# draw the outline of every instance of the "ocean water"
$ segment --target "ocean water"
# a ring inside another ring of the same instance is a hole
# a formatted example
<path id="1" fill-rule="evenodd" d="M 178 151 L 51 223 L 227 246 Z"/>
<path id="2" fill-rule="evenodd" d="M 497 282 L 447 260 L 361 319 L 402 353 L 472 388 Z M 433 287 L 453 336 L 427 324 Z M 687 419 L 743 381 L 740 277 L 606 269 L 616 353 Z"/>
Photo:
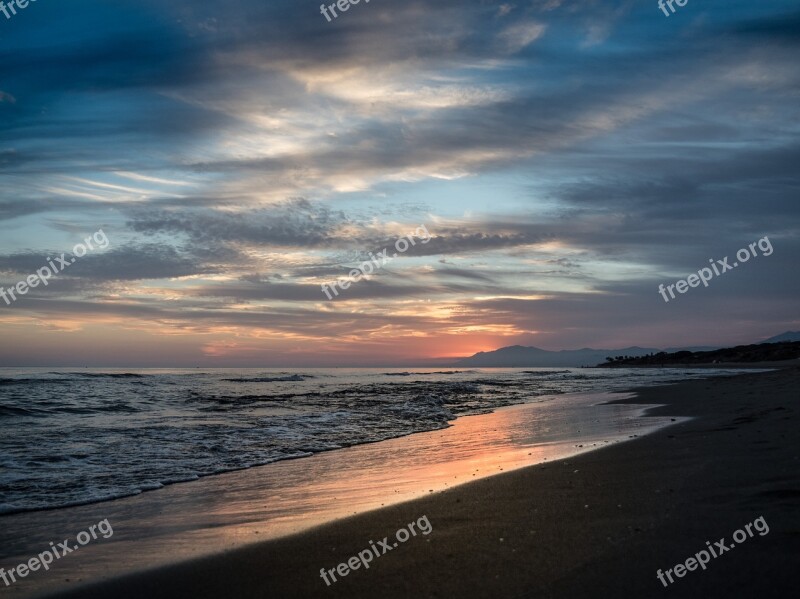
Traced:
<path id="1" fill-rule="evenodd" d="M 169 370 L 61 370 L 0 368 L 0 514 L 89 503 L 136 494 L 170 484 L 283 460 L 301 458 L 320 452 L 443 428 L 459 416 L 483 413 L 511 404 L 557 401 L 562 393 L 614 391 L 732 372 L 728 370 L 619 369 L 478 369 L 474 370 L 310 369 L 291 371 L 259 369 Z"/>

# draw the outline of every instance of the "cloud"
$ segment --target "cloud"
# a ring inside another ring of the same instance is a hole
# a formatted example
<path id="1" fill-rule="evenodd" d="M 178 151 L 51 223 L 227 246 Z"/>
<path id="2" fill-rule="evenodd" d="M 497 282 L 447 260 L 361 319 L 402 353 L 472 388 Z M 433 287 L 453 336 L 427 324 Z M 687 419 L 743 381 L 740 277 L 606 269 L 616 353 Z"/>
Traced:
<path id="1" fill-rule="evenodd" d="M 343 235 L 342 229 L 348 225 L 348 218 L 340 211 L 334 211 L 327 207 L 301 199 L 294 199 L 274 206 L 269 209 L 239 212 L 207 210 L 190 210 L 154 212 L 150 210 L 132 210 L 131 228 L 138 232 L 152 234 L 157 233 L 182 234 L 197 244 L 220 242 L 280 246 L 306 246 L 310 247 L 330 245 L 333 240 Z"/>
<path id="2" fill-rule="evenodd" d="M 504 43 L 507 52 L 514 54 L 525 48 L 542 36 L 546 30 L 546 25 L 536 22 L 522 22 L 510 26 L 501 32 L 500 37 Z"/>
<path id="3" fill-rule="evenodd" d="M 217 272 L 211 266 L 199 263 L 194 257 L 171 246 L 155 244 L 142 245 L 108 249 L 99 253 L 89 253 L 58 273 L 57 277 L 79 278 L 85 280 L 113 281 L 154 280 L 176 278 Z M 31 252 L 0 256 L 0 270 L 23 276 L 27 276 L 48 265 L 48 260 L 60 256 L 62 252 L 53 250 L 49 252 Z"/>
<path id="4" fill-rule="evenodd" d="M 561 346 L 648 335 L 668 336 L 670 324 L 683 337 L 713 321 L 722 338 L 725 318 L 749 331 L 790 320 L 797 284 L 787 275 L 798 252 L 797 95 L 800 73 L 795 56 L 799 12 L 791 2 L 710 2 L 670 25 L 649 7 L 624 0 L 537 0 L 512 5 L 462 1 L 373 3 L 330 24 L 312 7 L 290 0 L 239 0 L 221 16 L 219 2 L 206 0 L 143 1 L 54 7 L 38 26 L 9 29 L 9 50 L 0 51 L 0 267 L 8 284 L 44 265 L 48 249 L 84 230 L 115 230 L 112 248 L 80 259 L 46 289 L 37 289 L 14 306 L 14 318 L 55 319 L 74 332 L 84 323 L 113 321 L 162 333 L 218 335 L 216 348 L 243 339 L 282 349 L 290 342 L 315 345 L 317 336 L 363 348 L 400 335 L 464 339 L 483 348 L 513 339 L 530 342 L 535 331 Z M 728 254 L 766 234 L 773 240 L 776 254 L 667 309 L 657 304 L 656 284 L 696 271 L 710 257 Z M 433 235 L 334 301 L 325 300 L 320 287 L 422 223 Z"/>

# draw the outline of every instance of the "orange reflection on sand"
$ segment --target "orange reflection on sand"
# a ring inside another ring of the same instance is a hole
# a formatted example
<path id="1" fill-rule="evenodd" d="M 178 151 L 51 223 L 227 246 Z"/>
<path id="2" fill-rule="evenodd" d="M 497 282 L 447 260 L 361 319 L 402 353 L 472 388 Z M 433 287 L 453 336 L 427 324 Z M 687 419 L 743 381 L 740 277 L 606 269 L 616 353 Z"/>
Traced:
<path id="1" fill-rule="evenodd" d="M 206 478 L 115 501 L 53 511 L 18 514 L 3 519 L 9 538 L 24 539 L 31 547 L 19 547 L 20 556 L 33 555 L 39 546 L 45 546 L 54 534 L 73 535 L 77 522 L 96 521 L 100 514 L 112 522 L 115 532 L 113 543 L 85 547 L 54 567 L 67 575 L 79 572 L 83 580 L 95 580 L 129 571 L 151 567 L 298 532 L 332 520 L 450 488 L 463 483 L 534 464 L 568 457 L 670 424 L 670 418 L 639 418 L 644 406 L 597 404 L 620 396 L 584 394 L 560 396 L 549 401 L 512 406 L 489 414 L 458 418 L 450 428 L 318 454 L 304 459 L 287 461 Z M 27 580 L 24 593 L 44 590 L 58 575 Z"/>

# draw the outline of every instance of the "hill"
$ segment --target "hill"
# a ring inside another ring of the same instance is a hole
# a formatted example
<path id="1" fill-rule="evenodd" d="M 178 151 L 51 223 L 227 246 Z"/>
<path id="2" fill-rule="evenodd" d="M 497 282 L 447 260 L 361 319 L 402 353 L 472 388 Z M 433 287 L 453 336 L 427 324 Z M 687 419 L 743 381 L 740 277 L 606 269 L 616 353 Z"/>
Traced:
<path id="1" fill-rule="evenodd" d="M 702 352 L 682 351 L 673 353 L 659 352 L 647 356 L 614 358 L 608 356 L 605 363 L 598 364 L 598 367 L 617 367 L 671 365 L 680 364 L 714 364 L 737 363 L 749 363 L 790 360 L 800 358 L 800 342 L 789 342 L 766 343 L 747 345 Z"/>
<path id="2" fill-rule="evenodd" d="M 575 367 L 592 365 L 604 360 L 606 356 L 615 355 L 643 356 L 659 351 L 659 349 L 635 347 L 615 350 L 586 348 L 575 350 L 549 351 L 539 348 L 516 345 L 489 352 L 480 352 L 470 357 L 459 360 L 455 365 L 463 367 Z"/>
<path id="3" fill-rule="evenodd" d="M 767 339 L 762 342 L 763 343 L 793 342 L 800 341 L 800 331 L 796 332 L 787 331 L 779 335 L 774 336 Z"/>

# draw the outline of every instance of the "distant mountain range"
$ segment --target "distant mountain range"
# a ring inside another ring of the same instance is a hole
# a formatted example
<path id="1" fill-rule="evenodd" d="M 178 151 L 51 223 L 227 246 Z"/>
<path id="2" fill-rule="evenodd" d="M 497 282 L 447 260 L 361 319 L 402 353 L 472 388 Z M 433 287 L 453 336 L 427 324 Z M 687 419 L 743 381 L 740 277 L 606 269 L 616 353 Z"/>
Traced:
<path id="1" fill-rule="evenodd" d="M 598 349 L 586 348 L 575 350 L 549 351 L 540 348 L 515 345 L 488 352 L 479 352 L 470 357 L 456 361 L 454 365 L 461 367 L 568 367 L 593 366 L 605 362 L 607 357 L 627 356 L 632 357 L 639 357 L 661 352 L 673 353 L 681 351 L 700 352 L 717 350 L 720 346 L 703 346 L 660 349 L 656 348 L 629 347 L 620 349 Z M 784 332 L 759 343 L 774 343 L 792 341 L 800 341 L 800 332 Z"/>
<path id="2" fill-rule="evenodd" d="M 611 368 L 645 366 L 712 364 L 777 362 L 800 359 L 800 341 L 784 341 L 780 342 L 769 342 L 701 352 L 682 351 L 673 353 L 662 352 L 642 357 L 623 357 L 610 360 L 597 366 Z"/>
<path id="3" fill-rule="evenodd" d="M 800 331 L 796 332 L 786 332 L 767 339 L 760 342 L 762 343 L 768 343 L 791 342 L 800 341 Z"/>

